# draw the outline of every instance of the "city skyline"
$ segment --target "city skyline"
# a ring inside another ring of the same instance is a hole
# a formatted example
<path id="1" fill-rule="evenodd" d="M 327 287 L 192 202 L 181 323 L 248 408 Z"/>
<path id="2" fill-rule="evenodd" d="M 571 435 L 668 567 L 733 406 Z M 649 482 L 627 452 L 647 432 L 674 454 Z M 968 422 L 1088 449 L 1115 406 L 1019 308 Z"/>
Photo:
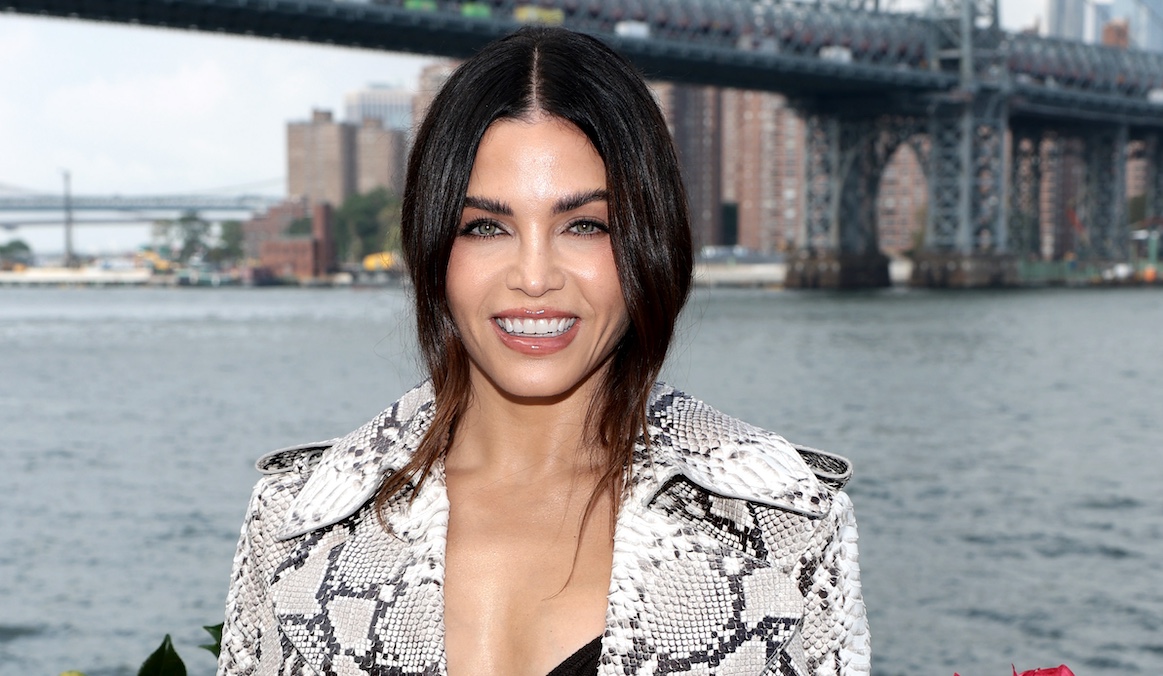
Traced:
<path id="1" fill-rule="evenodd" d="M 13 188 L 54 193 L 63 189 L 63 170 L 71 171 L 73 192 L 93 194 L 149 194 L 204 191 L 217 188 L 282 194 L 286 176 L 285 124 L 290 121 L 309 118 L 311 109 L 322 108 L 342 113 L 346 93 L 379 83 L 414 88 L 419 69 L 432 58 L 309 44 L 120 25 L 0 14 L 0 87 L 8 93 L 0 105 L 0 192 Z M 133 248 L 119 243 L 130 238 L 139 241 L 147 227 L 79 228 L 79 247 L 99 249 Z M 60 235 L 26 227 L 15 231 L 0 230 L 0 243 L 21 237 L 37 250 L 60 249 Z M 1003 2 L 1003 24 L 1011 30 L 1030 25 L 1045 8 L 1032 8 L 1015 1 Z M 91 241 L 98 230 L 104 243 Z"/>

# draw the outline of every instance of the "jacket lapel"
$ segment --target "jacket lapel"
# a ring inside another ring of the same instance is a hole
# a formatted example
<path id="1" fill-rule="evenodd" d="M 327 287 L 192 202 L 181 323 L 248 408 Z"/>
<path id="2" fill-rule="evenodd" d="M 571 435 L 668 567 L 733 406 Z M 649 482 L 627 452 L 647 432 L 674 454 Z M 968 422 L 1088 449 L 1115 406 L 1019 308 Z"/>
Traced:
<path id="1" fill-rule="evenodd" d="M 658 387 L 652 397 L 650 415 L 651 451 L 639 447 L 631 477 L 631 484 L 615 526 L 615 546 L 601 671 L 602 675 L 662 673 L 762 674 L 768 665 L 782 665 L 786 673 L 799 646 L 798 630 L 804 615 L 804 599 L 793 576 L 793 562 L 776 549 L 759 521 L 775 511 L 810 521 L 827 510 L 829 496 L 791 445 L 777 436 L 739 422 L 669 388 Z"/>
<path id="2" fill-rule="evenodd" d="M 435 467 L 424 487 L 409 504 L 410 491 L 385 506 L 386 531 L 370 502 L 384 473 L 402 466 L 413 453 L 429 423 L 432 403 L 431 386 L 421 385 L 365 426 L 342 439 L 326 452 L 290 508 L 277 538 L 291 544 L 288 554 L 272 575 L 269 588 L 271 601 L 284 638 L 282 647 L 285 661 L 301 660 L 318 674 L 356 675 L 444 674 L 443 603 L 444 554 L 448 519 L 448 505 L 442 466 Z"/>

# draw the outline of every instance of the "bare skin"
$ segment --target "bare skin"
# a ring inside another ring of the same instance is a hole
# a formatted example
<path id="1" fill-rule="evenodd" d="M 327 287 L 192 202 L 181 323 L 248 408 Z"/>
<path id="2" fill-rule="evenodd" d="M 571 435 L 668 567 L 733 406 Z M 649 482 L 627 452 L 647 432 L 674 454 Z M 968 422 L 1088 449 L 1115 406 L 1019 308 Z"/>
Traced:
<path id="1" fill-rule="evenodd" d="M 450 675 L 544 675 L 604 631 L 613 546 L 608 495 L 598 502 L 584 530 L 579 532 L 583 511 L 598 477 L 577 449 L 576 425 L 558 425 L 551 420 L 529 420 L 522 423 L 491 417 L 480 421 L 492 433 L 474 434 L 472 443 L 458 443 L 450 450 L 445 470 L 451 507 L 446 558 L 445 593 L 446 648 Z M 477 405 L 464 422 L 482 413 Z"/>

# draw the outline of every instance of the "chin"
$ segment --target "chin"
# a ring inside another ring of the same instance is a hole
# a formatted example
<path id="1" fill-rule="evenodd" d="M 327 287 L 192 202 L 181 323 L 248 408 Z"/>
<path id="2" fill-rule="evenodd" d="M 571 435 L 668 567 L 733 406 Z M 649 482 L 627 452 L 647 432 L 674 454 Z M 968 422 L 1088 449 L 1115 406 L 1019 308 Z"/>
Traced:
<path id="1" fill-rule="evenodd" d="M 485 381 L 503 396 L 510 399 L 552 402 L 566 399 L 583 389 L 598 376 L 598 371 L 593 371 L 580 377 L 569 377 L 553 374 L 511 374 L 494 378 L 486 376 Z"/>

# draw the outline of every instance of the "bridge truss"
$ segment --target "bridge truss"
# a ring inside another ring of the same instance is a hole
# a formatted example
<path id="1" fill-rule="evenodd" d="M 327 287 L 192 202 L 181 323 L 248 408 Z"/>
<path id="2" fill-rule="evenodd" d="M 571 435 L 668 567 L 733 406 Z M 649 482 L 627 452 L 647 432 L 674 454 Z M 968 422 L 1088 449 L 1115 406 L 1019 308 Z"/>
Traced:
<path id="1" fill-rule="evenodd" d="M 880 12 L 877 0 L 481 0 L 370 0 L 0 0 L 0 8 L 21 12 L 308 41 L 463 58 L 526 21 L 558 23 L 597 35 L 631 58 L 650 77 L 685 83 L 779 92 L 788 96 L 807 121 L 806 205 L 801 238 L 806 266 L 790 283 L 848 286 L 887 283 L 887 267 L 876 239 L 875 206 L 880 177 L 893 151 L 905 143 L 916 150 L 925 168 L 929 195 L 924 251 L 919 267 L 922 283 L 975 285 L 1012 282 L 1017 259 L 1071 247 L 1073 255 L 1112 261 L 1126 258 L 1129 242 L 1125 195 L 1127 157 L 1135 156 L 1147 165 L 1147 218 L 1163 218 L 1163 55 L 1002 32 L 999 27 L 997 0 L 933 0 L 925 13 L 914 15 Z M 1042 177 L 1067 173 L 1066 167 L 1083 167 L 1068 208 L 1055 205 L 1063 232 L 1043 233 Z"/>

